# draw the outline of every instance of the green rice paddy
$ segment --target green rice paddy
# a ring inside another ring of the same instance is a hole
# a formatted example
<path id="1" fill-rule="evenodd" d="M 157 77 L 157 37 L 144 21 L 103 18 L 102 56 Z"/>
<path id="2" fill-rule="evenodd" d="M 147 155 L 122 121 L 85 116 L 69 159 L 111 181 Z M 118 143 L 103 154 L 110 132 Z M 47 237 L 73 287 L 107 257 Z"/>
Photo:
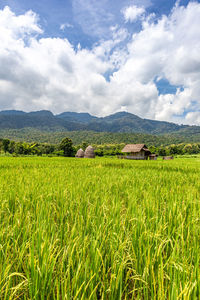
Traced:
<path id="1" fill-rule="evenodd" d="M 0 299 L 107 299 L 111 300 L 126 299 L 200 299 L 200 159 L 179 159 L 172 161 L 130 161 L 107 158 L 98 159 L 50 158 L 11 158 L 1 157 L 0 162 Z"/>

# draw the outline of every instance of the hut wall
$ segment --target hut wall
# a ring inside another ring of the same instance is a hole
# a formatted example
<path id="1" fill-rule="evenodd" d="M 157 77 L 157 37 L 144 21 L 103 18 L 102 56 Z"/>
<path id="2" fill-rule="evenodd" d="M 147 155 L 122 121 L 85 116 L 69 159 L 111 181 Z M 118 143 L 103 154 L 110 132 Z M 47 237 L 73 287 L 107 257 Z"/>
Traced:
<path id="1" fill-rule="evenodd" d="M 155 156 L 149 156 L 149 159 L 152 160 L 157 160 L 157 157 Z"/>
<path id="2" fill-rule="evenodd" d="M 126 159 L 132 159 L 139 160 L 143 160 L 147 159 L 147 155 L 146 157 L 145 152 L 146 151 L 142 150 L 139 152 L 133 152 L 129 155 L 126 156 Z"/>
<path id="3" fill-rule="evenodd" d="M 157 155 L 153 154 L 149 155 L 149 160 L 157 160 Z"/>
<path id="4" fill-rule="evenodd" d="M 135 157 L 138 158 L 136 157 L 141 157 L 145 158 L 145 151 L 141 150 L 140 152 L 135 153 L 131 153 L 131 156 Z"/>

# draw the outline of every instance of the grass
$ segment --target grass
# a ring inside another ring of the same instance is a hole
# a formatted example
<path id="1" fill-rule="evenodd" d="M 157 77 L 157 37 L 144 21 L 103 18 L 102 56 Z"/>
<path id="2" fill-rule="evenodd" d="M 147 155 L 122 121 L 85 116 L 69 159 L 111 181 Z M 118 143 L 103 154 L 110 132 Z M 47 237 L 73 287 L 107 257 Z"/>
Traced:
<path id="1" fill-rule="evenodd" d="M 180 159 L 172 161 L 129 161 L 105 158 L 95 160 L 66 158 L 22 158 L 0 157 L 0 299 L 119 299 L 200 299 L 200 277 L 199 273 L 200 243 L 200 159 Z"/>

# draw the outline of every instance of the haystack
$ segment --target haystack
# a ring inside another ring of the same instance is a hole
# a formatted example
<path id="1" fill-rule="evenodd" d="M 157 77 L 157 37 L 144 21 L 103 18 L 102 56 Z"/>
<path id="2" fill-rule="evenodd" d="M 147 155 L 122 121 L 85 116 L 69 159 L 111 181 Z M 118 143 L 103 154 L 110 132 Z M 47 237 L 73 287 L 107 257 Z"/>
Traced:
<path id="1" fill-rule="evenodd" d="M 85 153 L 84 157 L 87 158 L 95 158 L 94 148 L 92 146 L 88 146 L 85 151 Z"/>
<path id="2" fill-rule="evenodd" d="M 75 157 L 80 158 L 84 158 L 84 154 L 85 154 L 83 150 L 83 149 L 80 148 L 77 152 L 75 156 Z"/>

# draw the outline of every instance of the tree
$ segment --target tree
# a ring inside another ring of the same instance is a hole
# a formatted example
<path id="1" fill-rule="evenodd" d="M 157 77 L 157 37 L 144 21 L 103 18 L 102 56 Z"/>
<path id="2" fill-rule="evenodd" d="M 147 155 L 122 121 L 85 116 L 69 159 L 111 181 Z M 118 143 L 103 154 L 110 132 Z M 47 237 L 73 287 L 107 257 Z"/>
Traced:
<path id="1" fill-rule="evenodd" d="M 158 150 L 158 155 L 161 156 L 165 156 L 166 154 L 166 150 L 162 145 Z"/>
<path id="2" fill-rule="evenodd" d="M 68 138 L 64 138 L 60 144 L 59 149 L 62 150 L 63 150 L 65 158 L 66 157 L 72 157 L 74 154 L 74 150 L 72 140 Z"/>
<path id="3" fill-rule="evenodd" d="M 8 146 L 8 151 L 11 155 L 12 154 L 15 152 L 15 142 L 14 141 L 10 141 L 9 145 Z"/>
<path id="4" fill-rule="evenodd" d="M 23 143 L 21 142 L 17 142 L 15 146 L 15 153 L 20 155 L 24 154 L 24 150 Z"/>
<path id="5" fill-rule="evenodd" d="M 88 146 L 88 143 L 87 142 L 83 142 L 81 146 L 81 148 L 85 151 Z"/>
<path id="6" fill-rule="evenodd" d="M 186 144 L 183 149 L 184 151 L 184 153 L 192 154 L 192 145 L 190 144 Z"/>
<path id="7" fill-rule="evenodd" d="M 3 149 L 5 153 L 8 152 L 9 148 L 10 140 L 8 139 L 3 139 L 2 141 Z"/>

